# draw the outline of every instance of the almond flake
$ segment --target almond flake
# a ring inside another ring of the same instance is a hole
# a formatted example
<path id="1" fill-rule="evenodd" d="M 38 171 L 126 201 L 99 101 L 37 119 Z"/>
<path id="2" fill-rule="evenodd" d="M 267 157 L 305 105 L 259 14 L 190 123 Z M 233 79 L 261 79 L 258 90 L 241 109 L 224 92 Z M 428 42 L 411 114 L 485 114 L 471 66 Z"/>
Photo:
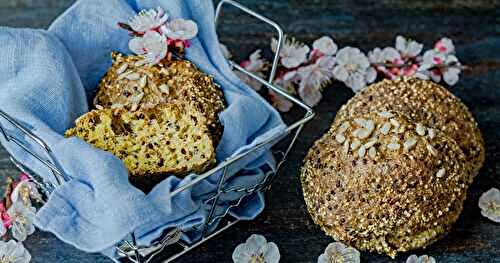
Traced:
<path id="1" fill-rule="evenodd" d="M 394 142 L 394 141 L 390 143 L 387 146 L 388 149 L 391 150 L 399 150 L 400 148 L 400 144 L 398 142 Z"/>
<path id="2" fill-rule="evenodd" d="M 336 134 L 335 138 L 338 143 L 343 143 L 345 140 L 346 139 L 344 135 L 340 133 L 339 133 L 337 134 Z"/>
<path id="3" fill-rule="evenodd" d="M 364 157 L 366 152 L 366 149 L 363 144 L 358 150 L 358 152 L 357 152 L 359 157 Z"/>
<path id="4" fill-rule="evenodd" d="M 119 75 L 126 71 L 128 67 L 128 64 L 127 63 L 123 63 L 117 70 L 116 73 Z"/>
<path id="5" fill-rule="evenodd" d="M 432 145 L 428 144 L 427 145 L 426 147 L 427 149 L 433 156 L 437 156 L 437 151 Z"/>
<path id="6" fill-rule="evenodd" d="M 376 155 L 376 149 L 374 147 L 370 147 L 368 151 L 368 154 L 370 158 L 375 159 Z"/>
<path id="7" fill-rule="evenodd" d="M 383 118 L 392 118 L 394 115 L 391 113 L 387 111 L 382 111 L 384 112 L 378 112 L 378 115 Z"/>
<path id="8" fill-rule="evenodd" d="M 416 145 L 417 141 L 414 137 L 410 137 L 412 138 L 408 138 L 404 143 L 403 146 L 405 151 L 409 151 L 410 150 Z"/>
<path id="9" fill-rule="evenodd" d="M 351 146 L 351 150 L 356 150 L 361 144 L 360 140 L 356 139 L 353 139 L 355 140 L 351 143 L 350 148 Z"/>
<path id="10" fill-rule="evenodd" d="M 444 176 L 446 171 L 445 168 L 441 168 L 436 174 L 437 177 L 440 178 Z"/>
<path id="11" fill-rule="evenodd" d="M 387 135 L 389 132 L 391 127 L 391 123 L 387 122 L 386 123 L 385 122 L 381 128 L 380 127 L 380 132 L 385 135 Z"/>
<path id="12" fill-rule="evenodd" d="M 348 121 L 344 121 L 346 122 L 343 122 L 341 126 L 339 127 L 338 132 L 342 133 L 344 132 L 351 126 L 349 122 Z"/>
<path id="13" fill-rule="evenodd" d="M 140 78 L 140 74 L 135 72 L 133 73 L 128 74 L 124 77 L 127 78 L 129 80 L 138 80 Z"/>

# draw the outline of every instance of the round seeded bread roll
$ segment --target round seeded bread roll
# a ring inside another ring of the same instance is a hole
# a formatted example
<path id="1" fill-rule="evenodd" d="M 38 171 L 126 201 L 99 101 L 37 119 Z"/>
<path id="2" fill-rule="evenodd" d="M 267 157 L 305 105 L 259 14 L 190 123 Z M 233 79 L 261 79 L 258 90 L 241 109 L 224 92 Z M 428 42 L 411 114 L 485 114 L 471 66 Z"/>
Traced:
<path id="1" fill-rule="evenodd" d="M 413 122 L 406 116 L 396 112 L 379 112 L 365 114 L 358 118 L 348 118 L 338 121 L 331 130 L 315 143 L 306 157 L 301 172 L 301 180 L 304 197 L 308 210 L 313 219 L 328 235 L 362 250 L 374 251 L 395 257 L 397 253 L 427 246 L 443 236 L 457 219 L 462 209 L 463 202 L 466 196 L 468 173 L 465 166 L 465 156 L 454 140 L 450 139 L 441 132 Z"/>
<path id="2" fill-rule="evenodd" d="M 76 136 L 99 148 L 110 152 L 122 160 L 132 176 L 144 176 L 149 177 L 161 174 L 167 174 L 184 175 L 190 172 L 201 173 L 215 163 L 215 152 L 212 140 L 209 134 L 205 117 L 199 112 L 193 109 L 191 105 L 175 104 L 168 104 L 132 112 L 122 109 L 108 109 L 94 110 L 85 114 L 76 120 L 76 127 L 65 132 L 66 137 Z"/>
<path id="3" fill-rule="evenodd" d="M 157 105 L 179 101 L 190 104 L 205 115 L 210 132 L 216 145 L 221 138 L 223 129 L 219 121 L 219 113 L 225 109 L 225 103 L 223 94 L 219 86 L 213 82 L 213 78 L 203 73 L 193 64 L 186 60 L 172 60 L 166 64 L 150 65 L 142 63 L 142 57 L 133 55 L 125 56 L 113 51 L 112 56 L 113 61 L 112 66 L 101 81 L 93 104 L 98 108 L 122 108 L 133 111 L 155 107 Z"/>
<path id="4" fill-rule="evenodd" d="M 335 124 L 348 116 L 354 116 L 375 111 L 392 110 L 405 114 L 415 121 L 440 130 L 445 134 L 456 141 L 466 156 L 466 161 L 472 169 L 471 180 L 477 175 L 484 162 L 485 157 L 484 142 L 480 131 L 472 115 L 464 104 L 456 97 L 445 88 L 431 81 L 422 80 L 415 78 L 401 78 L 394 80 L 385 80 L 372 85 L 357 94 L 352 98 L 341 108 L 337 114 Z"/>

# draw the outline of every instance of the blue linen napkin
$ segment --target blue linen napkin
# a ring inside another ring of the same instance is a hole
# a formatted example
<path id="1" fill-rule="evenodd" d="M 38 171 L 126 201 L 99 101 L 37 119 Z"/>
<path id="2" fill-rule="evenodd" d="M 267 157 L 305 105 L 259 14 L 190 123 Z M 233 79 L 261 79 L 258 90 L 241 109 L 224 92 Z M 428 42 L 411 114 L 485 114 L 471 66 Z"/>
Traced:
<path id="1" fill-rule="evenodd" d="M 173 197 L 169 193 L 197 178 L 194 174 L 181 178 L 170 176 L 158 185 L 147 195 L 129 184 L 127 170 L 119 159 L 76 138 L 63 138 L 64 131 L 72 126 L 75 119 L 88 110 L 87 100 L 95 93 L 98 82 L 111 64 L 110 51 L 128 52 L 128 33 L 117 26 L 117 22 L 125 21 L 142 9 L 163 7 L 171 17 L 192 19 L 198 24 L 199 32 L 185 56 L 206 73 L 213 75 L 222 88 L 228 105 L 226 110 L 220 114 L 220 119 L 225 128 L 221 142 L 217 149 L 217 158 L 219 162 L 244 151 L 270 137 L 283 136 L 286 128 L 278 113 L 256 93 L 240 81 L 233 73 L 221 53 L 214 26 L 214 10 L 212 1 L 204 0 L 146 0 L 140 1 L 106 0 L 80 0 L 68 9 L 46 30 L 0 28 L 0 42 L 4 47 L 0 57 L 0 108 L 24 124 L 47 142 L 54 152 L 55 160 L 69 180 L 53 192 L 48 201 L 37 214 L 36 225 L 41 229 L 54 233 L 58 238 L 86 252 L 102 252 L 111 257 L 116 256 L 113 246 L 134 231 L 140 244 L 148 244 L 158 238 L 166 228 L 178 227 L 190 232 L 182 237 L 189 242 L 199 238 L 201 231 L 192 228 L 207 221 L 207 205 L 203 202 L 215 192 L 220 173 Z M 266 147 L 232 164 L 227 170 L 227 187 L 256 184 L 276 168 L 270 149 Z M 231 215 L 241 219 L 252 219 L 262 211 L 264 202 L 262 193 L 247 197 L 241 206 L 230 211 Z M 47 179 L 53 181 L 50 171 L 32 157 L 1 138 L 1 142 L 10 153 L 33 170 Z M 234 193 L 221 198 L 215 213 L 220 213 L 240 198 L 240 194 Z M 2 120 L 2 125 L 19 138 L 31 142 Z M 42 155 L 43 151 L 31 143 L 30 149 Z"/>

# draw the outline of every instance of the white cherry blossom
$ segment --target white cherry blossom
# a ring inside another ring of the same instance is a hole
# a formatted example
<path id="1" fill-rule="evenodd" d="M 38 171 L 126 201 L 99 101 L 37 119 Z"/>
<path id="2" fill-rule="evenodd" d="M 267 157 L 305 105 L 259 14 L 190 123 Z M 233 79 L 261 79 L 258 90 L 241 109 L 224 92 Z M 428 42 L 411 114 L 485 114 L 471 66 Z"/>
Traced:
<path id="1" fill-rule="evenodd" d="M 10 241 L 0 241 L 0 262 L 3 263 L 27 263 L 31 261 L 31 256 L 30 254 L 23 245 L 22 242 L 17 242 L 13 240 L 8 240 Z"/>
<path id="2" fill-rule="evenodd" d="M 491 189 L 484 193 L 483 193 L 479 199 L 479 206 L 481 210 L 481 214 L 485 217 L 497 223 L 500 223 L 500 191 L 496 188 L 491 188 Z"/>
<path id="3" fill-rule="evenodd" d="M 289 94 L 295 94 L 295 90 L 294 83 L 298 82 L 299 78 L 297 70 L 292 70 L 283 75 L 276 78 L 273 83 L 278 86 L 280 86 L 283 90 Z M 269 95 L 273 106 L 282 112 L 287 112 L 293 107 L 293 103 L 289 100 L 283 96 L 282 96 L 271 90 L 269 90 Z"/>
<path id="4" fill-rule="evenodd" d="M 263 72 L 266 68 L 267 63 L 261 56 L 261 50 L 259 49 L 251 54 L 249 60 L 243 61 L 241 64 L 242 67 L 260 77 L 264 78 L 265 76 Z M 259 81 L 237 70 L 234 71 L 242 81 L 243 81 L 255 90 L 258 91 L 261 89 L 262 85 Z"/>
<path id="5" fill-rule="evenodd" d="M 321 92 L 321 88 L 327 83 L 328 83 L 333 76 L 333 68 L 335 63 L 335 59 L 330 56 L 325 56 L 320 58 L 313 64 L 299 68 L 297 72 L 300 80 L 298 92 L 300 96 L 308 106 L 314 106 L 320 101 L 322 97 Z"/>
<path id="6" fill-rule="evenodd" d="M 287 68 L 295 68 L 307 61 L 307 56 L 310 50 L 308 46 L 304 45 L 292 40 L 287 39 L 284 43 L 281 49 L 280 54 L 280 60 L 282 65 Z M 275 53 L 277 49 L 278 42 L 277 40 L 273 38 L 271 44 L 271 48 Z"/>
<path id="7" fill-rule="evenodd" d="M 444 37 L 437 42 L 436 43 L 434 47 L 435 50 L 442 53 L 447 54 L 454 54 L 455 52 L 455 47 L 452 40 L 448 38 Z"/>
<path id="8" fill-rule="evenodd" d="M 313 42 L 313 49 L 317 50 L 323 54 L 326 55 L 333 55 L 337 52 L 338 46 L 334 43 L 333 39 L 327 36 L 323 36 Z"/>
<path id="9" fill-rule="evenodd" d="M 279 250 L 276 244 L 272 242 L 268 242 L 263 236 L 259 235 L 253 234 L 246 241 L 246 243 L 241 244 L 236 247 L 232 255 L 233 263 L 278 263 L 280 259 L 280 255 Z"/>
<path id="10" fill-rule="evenodd" d="M 138 55 L 143 55 L 145 63 L 153 64 L 157 64 L 161 60 L 167 55 L 168 49 L 167 40 L 165 36 L 157 32 L 153 31 L 149 31 L 141 37 L 136 37 L 132 38 L 129 42 L 129 46 L 130 50 Z"/>
<path id="11" fill-rule="evenodd" d="M 422 63 L 418 71 L 425 75 L 429 76 L 433 81 L 438 82 L 442 79 L 450 86 L 454 85 L 458 82 L 461 71 L 461 64 L 458 59 L 455 55 L 442 53 L 436 50 L 429 50 L 424 53 Z"/>
<path id="12" fill-rule="evenodd" d="M 401 36 L 397 36 L 396 39 L 396 49 L 401 53 L 402 57 L 415 57 L 419 55 L 422 50 L 423 46 L 423 44 L 421 44 L 415 41 L 408 39 L 408 40 L 405 38 Z"/>
<path id="13" fill-rule="evenodd" d="M 369 70 L 370 66 L 368 59 L 359 49 L 351 47 L 344 47 L 337 54 L 336 59 L 337 67 L 336 65 L 333 71 L 333 74 L 335 78 L 343 82 L 354 91 L 357 92 L 363 89 L 366 85 L 368 83 L 374 80 L 373 71 Z"/>
<path id="14" fill-rule="evenodd" d="M 198 31 L 198 27 L 196 23 L 192 20 L 180 19 L 176 19 L 167 23 L 165 26 L 161 28 L 162 32 L 169 38 L 175 40 L 188 40 L 193 38 L 197 35 Z"/>
<path id="15" fill-rule="evenodd" d="M 347 246 L 340 242 L 329 243 L 323 254 L 320 255 L 317 262 L 320 263 L 340 262 L 351 263 L 360 263 L 360 253 L 354 248 Z"/>
<path id="16" fill-rule="evenodd" d="M 377 47 L 368 53 L 368 58 L 371 64 L 383 64 L 388 62 L 393 64 L 396 65 L 402 64 L 402 61 L 400 53 L 395 48 L 391 47 L 387 47 L 383 49 L 381 49 Z"/>
<path id="17" fill-rule="evenodd" d="M 425 255 L 420 256 L 414 255 L 412 255 L 407 258 L 406 263 L 436 263 L 436 261 L 433 257 Z"/>
<path id="18" fill-rule="evenodd" d="M 168 16 L 160 6 L 156 9 L 143 10 L 129 21 L 130 27 L 136 32 L 143 34 L 150 30 L 158 29 L 167 22 Z"/>
<path id="19" fill-rule="evenodd" d="M 12 235 L 16 240 L 20 241 L 24 241 L 28 235 L 34 234 L 35 228 L 33 224 L 35 216 L 36 209 L 30 205 L 25 205 L 22 201 L 17 201 L 12 204 L 7 211 L 7 212 L 10 217 L 12 221 L 11 229 Z"/>
<path id="20" fill-rule="evenodd" d="M 11 196 L 11 201 L 14 203 L 18 201 L 24 202 L 25 205 L 31 205 L 31 199 L 37 200 L 41 200 L 43 198 L 42 197 L 35 184 L 32 182 L 28 180 L 21 180 L 15 187 L 12 191 Z"/>

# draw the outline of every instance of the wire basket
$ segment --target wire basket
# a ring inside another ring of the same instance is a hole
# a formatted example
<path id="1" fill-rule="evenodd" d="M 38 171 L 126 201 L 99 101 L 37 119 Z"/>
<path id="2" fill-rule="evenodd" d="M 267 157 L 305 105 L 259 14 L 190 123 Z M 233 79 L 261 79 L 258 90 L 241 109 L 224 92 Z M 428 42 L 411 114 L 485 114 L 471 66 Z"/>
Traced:
<path id="1" fill-rule="evenodd" d="M 284 38 L 283 30 L 277 23 L 263 16 L 232 0 L 221 0 L 217 6 L 215 16 L 215 24 L 219 20 L 222 8 L 226 5 L 230 5 L 255 18 L 271 26 L 277 31 L 278 39 L 278 44 L 272 65 L 269 77 L 267 81 L 256 75 L 246 70 L 236 63 L 229 61 L 232 68 L 245 74 L 303 109 L 305 113 L 301 119 L 287 126 L 287 136 L 278 135 L 270 138 L 239 154 L 223 161 L 216 167 L 198 176 L 195 180 L 177 189 L 171 193 L 172 197 L 221 171 L 222 175 L 217 182 L 217 190 L 203 202 L 209 206 L 207 221 L 195 228 L 202 231 L 202 237 L 190 245 L 181 240 L 182 233 L 189 230 L 172 229 L 159 240 L 148 246 L 141 246 L 137 245 L 134 233 L 130 233 L 130 237 L 120 243 L 116 247 L 119 257 L 116 261 L 140 263 L 146 263 L 151 261 L 160 254 L 167 254 L 165 262 L 171 262 L 239 222 L 239 219 L 232 217 L 229 212 L 240 205 L 245 198 L 257 192 L 267 191 L 276 175 L 272 172 L 268 172 L 262 180 L 253 186 L 237 187 L 226 187 L 225 181 L 228 168 L 231 164 L 267 146 L 274 145 L 278 140 L 285 144 L 282 151 L 272 151 L 277 159 L 276 171 L 278 171 L 286 159 L 305 123 L 312 119 L 314 114 L 311 108 L 272 83 L 276 74 L 280 52 Z M 21 140 L 14 136 L 10 135 L 0 121 L 0 132 L 8 143 L 13 143 L 31 155 L 47 167 L 55 178 L 54 183 L 44 180 L 12 156 L 10 158 L 17 168 L 28 175 L 46 198 L 56 187 L 69 180 L 64 174 L 54 159 L 53 153 L 49 146 L 39 137 L 0 109 L 0 119 L 4 119 L 31 141 L 45 152 L 45 156 L 40 155 L 32 150 Z M 216 208 L 221 196 L 236 192 L 242 195 L 232 203 L 221 213 L 216 213 Z"/>

